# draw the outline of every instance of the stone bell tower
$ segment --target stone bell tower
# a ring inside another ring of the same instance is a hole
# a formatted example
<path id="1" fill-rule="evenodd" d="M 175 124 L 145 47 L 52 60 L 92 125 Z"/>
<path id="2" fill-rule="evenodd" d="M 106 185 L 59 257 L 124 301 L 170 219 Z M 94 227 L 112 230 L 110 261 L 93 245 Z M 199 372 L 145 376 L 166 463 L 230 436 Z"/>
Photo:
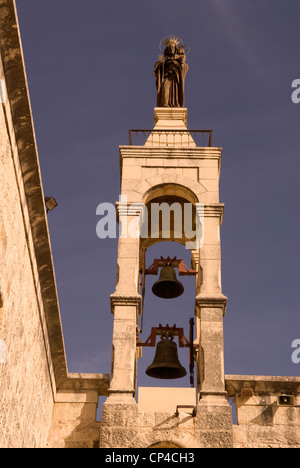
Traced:
<path id="1" fill-rule="evenodd" d="M 183 106 L 185 78 L 188 70 L 184 44 L 176 37 L 169 37 L 164 42 L 165 48 L 154 68 L 157 88 L 157 106 L 154 110 L 154 129 L 147 131 L 130 131 L 130 145 L 120 147 L 121 196 L 117 206 L 121 231 L 118 248 L 118 266 L 116 290 L 111 296 L 111 311 L 114 317 L 114 324 L 112 344 L 112 371 L 108 397 L 103 406 L 100 446 L 104 448 L 133 448 L 168 447 L 199 448 L 204 447 L 232 447 L 232 419 L 231 408 L 226 399 L 224 369 L 223 342 L 223 327 L 227 298 L 222 294 L 221 279 L 220 228 L 223 217 L 223 205 L 219 200 L 219 180 L 222 149 L 213 146 L 211 130 L 187 130 L 187 109 Z M 169 205 L 176 203 L 183 208 L 189 207 L 193 218 L 194 238 L 187 236 L 186 230 L 179 232 L 173 223 L 168 239 L 186 246 L 191 252 L 191 270 L 175 261 L 172 265 L 179 274 L 189 274 L 195 278 L 195 308 L 183 318 L 185 329 L 190 316 L 194 315 L 195 330 L 189 340 L 184 337 L 190 348 L 191 363 L 195 368 L 194 388 L 139 388 L 137 377 L 138 360 L 142 358 L 143 345 L 139 337 L 139 322 L 141 313 L 147 314 L 147 310 L 143 310 L 143 297 L 146 273 L 150 272 L 145 263 L 145 251 L 154 244 L 162 241 L 161 236 L 152 234 L 161 231 L 161 225 L 153 226 L 153 217 L 150 213 L 153 203 L 165 203 Z M 147 135 L 142 145 L 133 145 L 133 137 L 137 132 Z M 203 144 L 198 144 L 197 135 Z"/>

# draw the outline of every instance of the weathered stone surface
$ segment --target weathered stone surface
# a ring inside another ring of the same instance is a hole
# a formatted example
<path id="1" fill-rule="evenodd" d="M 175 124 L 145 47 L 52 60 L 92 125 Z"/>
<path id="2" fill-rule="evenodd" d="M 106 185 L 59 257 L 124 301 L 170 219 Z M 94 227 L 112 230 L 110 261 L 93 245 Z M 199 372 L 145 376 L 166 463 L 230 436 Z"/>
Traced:
<path id="1" fill-rule="evenodd" d="M 100 444 L 100 431 L 101 423 L 96 420 L 96 415 L 98 402 L 89 402 L 91 398 L 90 395 L 78 394 L 76 399 L 88 402 L 74 402 L 74 395 L 70 393 L 70 402 L 59 402 L 54 404 L 51 428 L 49 432 L 47 448 L 98 448 Z"/>
<path id="2" fill-rule="evenodd" d="M 300 448 L 300 398 L 299 393 L 300 377 L 254 376 L 226 376 L 226 387 L 229 395 L 235 398 L 236 404 L 238 425 L 233 427 L 234 443 L 235 448 Z M 290 406 L 281 406 L 278 402 L 278 397 L 283 394 L 294 396 L 294 405 Z M 251 396 L 247 397 L 243 397 L 241 393 L 243 389 L 247 389 Z"/>
<path id="3" fill-rule="evenodd" d="M 146 448 L 158 444 L 169 445 L 188 448 L 205 447 L 213 446 L 218 448 L 232 447 L 232 431 L 231 408 L 226 406 L 217 408 L 205 407 L 200 409 L 200 413 L 195 417 L 190 413 L 182 411 L 177 415 L 174 413 L 151 412 L 147 413 L 138 411 L 138 405 L 106 404 L 104 404 L 101 429 L 101 438 L 100 447 L 107 448 Z"/>
<path id="4" fill-rule="evenodd" d="M 0 415 L 0 448 L 10 448 L 39 447 L 45 445 L 52 415 L 53 397 L 45 347 L 44 331 L 41 322 L 41 315 L 42 302 L 35 285 L 32 268 L 33 249 L 27 239 L 26 225 L 28 221 L 26 206 L 22 206 L 20 202 L 20 195 L 25 199 L 20 166 L 18 164 L 18 152 L 14 140 L 9 138 L 9 129 L 6 122 L 5 108 L 1 104 L 0 111 L 0 171 L 1 175 L 0 192 L 0 269 L 2 273 L 0 279 L 1 302 L 0 319 L 0 338 L 5 345 L 6 352 L 5 357 L 0 363 L 1 396 Z M 0 78 L 4 78 L 1 64 Z M 10 109 L 7 104 L 6 111 Z"/>
<path id="5" fill-rule="evenodd" d="M 297 428 L 293 428 L 286 426 L 277 425 L 272 427 L 251 425 L 252 426 L 243 425 L 233 426 L 234 442 L 234 448 L 300 448 L 300 436 L 299 425 Z"/>

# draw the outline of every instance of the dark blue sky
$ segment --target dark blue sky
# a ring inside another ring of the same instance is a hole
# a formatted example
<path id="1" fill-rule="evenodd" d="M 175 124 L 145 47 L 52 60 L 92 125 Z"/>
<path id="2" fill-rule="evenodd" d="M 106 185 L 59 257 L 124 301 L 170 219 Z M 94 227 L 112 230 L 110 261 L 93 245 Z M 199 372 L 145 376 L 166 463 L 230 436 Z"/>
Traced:
<path id="1" fill-rule="evenodd" d="M 152 128 L 156 94 L 153 70 L 162 37 L 171 34 L 179 36 L 191 50 L 187 58 L 189 69 L 186 81 L 186 103 L 189 128 L 213 128 L 214 144 L 223 148 L 220 191 L 225 207 L 224 223 L 221 230 L 223 291 L 229 300 L 224 325 L 225 351 L 225 372 L 229 374 L 299 375 L 300 366 L 291 362 L 291 342 L 300 336 L 299 300 L 300 232 L 299 213 L 300 105 L 292 104 L 292 80 L 300 78 L 299 55 L 299 22 L 300 6 L 298 0 L 185 0 L 144 1 L 138 0 L 80 0 L 17 0 L 17 4 L 45 194 L 55 196 L 60 206 L 48 215 L 69 370 L 73 372 L 110 372 L 112 321 L 109 296 L 115 291 L 117 240 L 101 240 L 96 237 L 96 206 L 102 202 L 115 202 L 119 196 L 119 145 L 127 144 L 129 128 Z M 193 316 L 194 292 L 192 279 L 184 280 L 186 294 L 179 299 L 165 303 L 152 296 L 150 285 L 150 279 L 146 299 L 144 340 L 159 321 L 184 327 L 188 333 L 188 319 Z M 159 245 L 149 251 L 147 263 L 151 264 L 153 258 L 170 253 L 179 256 L 188 256 L 181 246 L 165 247 Z M 154 349 L 146 351 L 139 367 L 139 385 L 158 385 L 144 374 L 144 369 L 152 362 Z M 183 366 L 188 366 L 188 355 L 182 354 Z M 174 385 L 186 384 L 181 380 Z"/>

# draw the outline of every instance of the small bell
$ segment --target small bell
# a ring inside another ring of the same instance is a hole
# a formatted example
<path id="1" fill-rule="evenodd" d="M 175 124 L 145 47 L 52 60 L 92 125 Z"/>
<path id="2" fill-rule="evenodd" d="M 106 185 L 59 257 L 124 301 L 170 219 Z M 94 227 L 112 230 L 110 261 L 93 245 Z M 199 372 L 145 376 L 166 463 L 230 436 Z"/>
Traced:
<path id="1" fill-rule="evenodd" d="M 173 266 L 164 266 L 161 271 L 159 280 L 153 285 L 152 292 L 157 296 L 161 298 L 168 299 L 176 298 L 183 294 L 184 288 L 182 284 L 177 280 L 176 273 Z"/>
<path id="2" fill-rule="evenodd" d="M 147 368 L 146 373 L 148 376 L 159 379 L 175 379 L 184 377 L 187 373 L 185 369 L 181 364 L 179 360 L 178 355 L 177 346 L 175 342 L 170 339 L 166 337 L 162 337 L 161 341 L 157 345 L 155 356 L 152 364 Z"/>

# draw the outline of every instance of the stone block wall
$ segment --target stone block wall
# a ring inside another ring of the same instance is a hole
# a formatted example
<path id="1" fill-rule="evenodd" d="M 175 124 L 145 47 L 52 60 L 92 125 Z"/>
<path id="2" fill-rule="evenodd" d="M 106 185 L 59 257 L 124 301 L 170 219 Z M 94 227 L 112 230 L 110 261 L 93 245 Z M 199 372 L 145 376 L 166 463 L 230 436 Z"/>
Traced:
<path id="1" fill-rule="evenodd" d="M 238 424 L 233 426 L 234 448 L 300 448 L 300 378 L 296 377 L 243 375 L 226 375 L 226 390 L 229 397 L 235 402 Z"/>
<path id="2" fill-rule="evenodd" d="M 157 447 L 166 448 L 170 447 L 191 448 L 232 448 L 232 417 L 230 405 L 211 406 L 198 406 L 193 416 L 193 410 L 183 409 L 176 413 L 155 412 L 155 408 L 150 412 L 139 411 L 138 403 L 111 403 L 111 396 L 104 405 L 102 415 L 100 448 L 149 448 Z"/>
<path id="3" fill-rule="evenodd" d="M 262 395 L 247 399 L 237 398 L 237 409 L 238 425 L 234 427 L 234 448 L 300 448 L 300 398 L 296 397 L 295 406 L 282 406 L 278 405 L 278 396 L 270 396 Z"/>

